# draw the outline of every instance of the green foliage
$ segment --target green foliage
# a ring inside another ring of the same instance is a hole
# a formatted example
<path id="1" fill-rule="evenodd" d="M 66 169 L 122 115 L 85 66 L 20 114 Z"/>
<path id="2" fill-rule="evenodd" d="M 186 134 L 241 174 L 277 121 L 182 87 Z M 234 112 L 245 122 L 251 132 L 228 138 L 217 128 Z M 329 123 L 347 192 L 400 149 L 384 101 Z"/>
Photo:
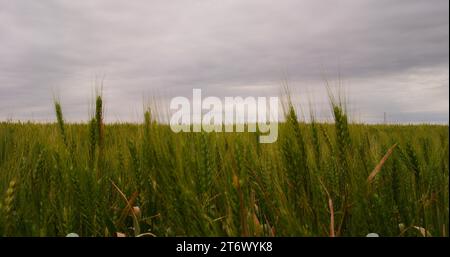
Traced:
<path id="1" fill-rule="evenodd" d="M 349 123 L 345 111 L 338 105 L 332 105 L 335 124 L 300 122 L 293 106 L 288 109 L 285 123 L 279 124 L 279 140 L 272 144 L 259 144 L 254 133 L 173 133 L 168 126 L 152 120 L 150 111 L 144 112 L 144 124 L 103 124 L 102 98 L 97 96 L 95 112 L 88 124 L 64 124 L 60 103 L 55 103 L 57 124 L 0 123 L 0 236 L 62 236 L 73 231 L 83 236 L 114 236 L 117 231 L 132 236 L 141 233 L 149 233 L 159 236 L 328 236 L 330 232 L 330 213 L 327 194 L 333 200 L 335 231 L 337 236 L 362 236 L 374 231 L 384 236 L 421 236 L 420 232 L 413 227 L 424 227 L 432 236 L 448 236 L 449 205 L 448 182 L 448 126 L 426 125 L 366 125 Z M 366 182 L 369 175 L 393 143 L 399 143 L 371 183 Z"/>

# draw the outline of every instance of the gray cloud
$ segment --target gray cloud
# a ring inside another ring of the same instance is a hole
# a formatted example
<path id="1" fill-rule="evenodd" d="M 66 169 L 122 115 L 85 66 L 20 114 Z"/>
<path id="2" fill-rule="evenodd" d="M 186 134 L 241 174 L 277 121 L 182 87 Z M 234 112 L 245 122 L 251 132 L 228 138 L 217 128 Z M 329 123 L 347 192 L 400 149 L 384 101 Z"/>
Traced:
<path id="1" fill-rule="evenodd" d="M 311 92 L 319 113 L 327 114 L 323 73 L 335 78 L 341 72 L 356 118 L 368 122 L 382 121 L 383 112 L 388 112 L 394 121 L 405 122 L 448 122 L 449 15 L 448 1 L 406 0 L 391 1 L 385 0 L 312 1 L 226 0 L 122 1 L 101 0 L 89 1 L 62 1 L 0 0 L 0 119 L 13 118 L 22 119 L 53 120 L 52 99 L 54 93 L 60 96 L 66 116 L 71 120 L 87 119 L 89 102 L 96 79 L 104 77 L 108 121 L 140 119 L 143 97 L 156 93 L 166 98 L 177 95 L 189 95 L 194 87 L 204 88 L 207 94 L 224 95 L 268 95 L 278 93 L 281 80 L 288 79 L 298 99 L 305 99 L 304 92 Z"/>

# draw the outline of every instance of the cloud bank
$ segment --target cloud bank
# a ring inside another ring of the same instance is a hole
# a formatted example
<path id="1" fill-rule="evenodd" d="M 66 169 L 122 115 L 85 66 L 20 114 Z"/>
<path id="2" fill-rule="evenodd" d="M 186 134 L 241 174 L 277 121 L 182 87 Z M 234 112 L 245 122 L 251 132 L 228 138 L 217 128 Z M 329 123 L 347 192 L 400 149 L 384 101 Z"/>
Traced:
<path id="1" fill-rule="evenodd" d="M 380 0 L 309 1 L 227 0 L 118 1 L 114 0 L 73 1 L 0 0 L 0 120 L 13 119 L 44 121 L 54 121 L 52 102 L 54 94 L 61 99 L 66 118 L 72 121 L 87 120 L 89 103 L 95 84 L 103 81 L 107 115 L 107 121 L 131 121 L 142 120 L 142 102 L 153 95 L 164 100 L 174 96 L 190 96 L 193 88 L 200 88 L 208 94 L 220 97 L 241 95 L 266 96 L 278 94 L 282 81 L 287 80 L 300 106 L 315 106 L 317 114 L 322 117 L 330 116 L 326 101 L 325 76 L 335 85 L 338 75 L 348 95 L 352 118 L 365 122 L 382 122 L 384 111 L 392 122 L 448 122 L 449 110 L 449 1 L 401 0 L 396 1 Z"/>

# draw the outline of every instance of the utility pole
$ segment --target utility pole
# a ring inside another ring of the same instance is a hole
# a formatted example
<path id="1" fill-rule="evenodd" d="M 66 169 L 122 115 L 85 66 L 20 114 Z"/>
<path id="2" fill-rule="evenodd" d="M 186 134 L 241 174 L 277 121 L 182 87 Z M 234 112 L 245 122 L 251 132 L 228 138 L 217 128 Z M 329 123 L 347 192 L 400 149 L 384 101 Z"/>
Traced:
<path id="1" fill-rule="evenodd" d="M 384 112 L 383 117 L 383 123 L 386 124 L 387 124 L 387 117 L 386 112 Z"/>

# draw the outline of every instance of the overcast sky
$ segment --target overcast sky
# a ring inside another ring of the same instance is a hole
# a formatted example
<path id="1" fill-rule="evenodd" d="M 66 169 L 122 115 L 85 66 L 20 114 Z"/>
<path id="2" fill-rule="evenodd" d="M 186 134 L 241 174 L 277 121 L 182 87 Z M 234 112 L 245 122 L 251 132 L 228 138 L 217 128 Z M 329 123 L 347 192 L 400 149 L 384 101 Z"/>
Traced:
<path id="1" fill-rule="evenodd" d="M 159 99 L 169 99 L 174 96 L 190 96 L 193 88 L 202 88 L 205 94 L 219 96 L 272 96 L 278 94 L 283 80 L 287 80 L 300 107 L 313 105 L 318 116 L 325 117 L 331 115 L 327 105 L 324 76 L 335 86 L 339 76 L 349 103 L 352 119 L 365 122 L 381 122 L 385 111 L 390 122 L 449 122 L 449 0 L 323 0 L 319 1 L 279 0 L 188 0 L 132 1 L 94 0 L 84 1 L 62 0 L 0 0 L 0 120 L 13 119 L 44 121 L 54 120 L 52 101 L 54 95 L 60 98 L 65 116 L 70 121 L 88 120 L 93 88 L 103 79 L 107 121 L 132 121 L 142 119 L 142 104 L 154 95 Z"/>

